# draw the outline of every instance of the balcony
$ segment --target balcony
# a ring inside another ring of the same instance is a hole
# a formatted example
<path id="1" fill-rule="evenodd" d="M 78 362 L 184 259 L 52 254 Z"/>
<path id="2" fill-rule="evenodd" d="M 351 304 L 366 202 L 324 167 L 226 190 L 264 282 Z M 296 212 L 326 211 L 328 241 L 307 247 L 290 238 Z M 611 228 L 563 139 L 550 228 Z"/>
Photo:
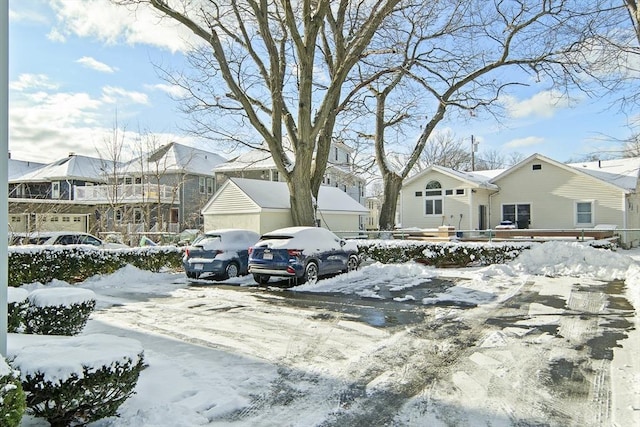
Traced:
<path id="1" fill-rule="evenodd" d="M 108 204 L 137 203 L 159 203 L 168 203 L 179 204 L 179 196 L 173 192 L 175 187 L 166 185 L 148 184 L 122 184 L 120 185 L 110 185 L 74 186 L 74 200 L 79 201 Z"/>

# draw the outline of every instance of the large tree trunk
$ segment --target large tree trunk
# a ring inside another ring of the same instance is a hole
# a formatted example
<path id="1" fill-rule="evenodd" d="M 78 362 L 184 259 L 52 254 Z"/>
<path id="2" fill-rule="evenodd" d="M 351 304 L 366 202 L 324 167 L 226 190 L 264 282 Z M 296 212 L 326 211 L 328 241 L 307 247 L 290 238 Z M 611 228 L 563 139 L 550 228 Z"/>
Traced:
<path id="1" fill-rule="evenodd" d="M 379 226 L 380 230 L 392 230 L 395 226 L 395 218 L 396 214 L 398 197 L 401 189 L 403 180 L 401 176 L 391 172 L 388 172 L 383 175 L 384 191 L 383 201 L 380 209 Z"/>
<path id="2" fill-rule="evenodd" d="M 315 226 L 315 212 L 314 203 L 312 199 L 312 189 L 310 168 L 299 167 L 295 166 L 288 184 L 290 196 L 290 208 L 293 225 L 298 226 Z"/>

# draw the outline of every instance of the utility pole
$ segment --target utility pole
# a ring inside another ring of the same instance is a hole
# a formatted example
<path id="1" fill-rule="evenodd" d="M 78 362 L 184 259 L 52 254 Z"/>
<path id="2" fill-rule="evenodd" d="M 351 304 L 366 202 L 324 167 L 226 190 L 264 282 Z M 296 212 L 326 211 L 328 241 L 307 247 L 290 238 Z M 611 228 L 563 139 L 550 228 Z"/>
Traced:
<path id="1" fill-rule="evenodd" d="M 471 135 L 471 170 L 475 172 L 475 153 L 477 150 L 478 143 L 475 140 L 474 135 Z"/>

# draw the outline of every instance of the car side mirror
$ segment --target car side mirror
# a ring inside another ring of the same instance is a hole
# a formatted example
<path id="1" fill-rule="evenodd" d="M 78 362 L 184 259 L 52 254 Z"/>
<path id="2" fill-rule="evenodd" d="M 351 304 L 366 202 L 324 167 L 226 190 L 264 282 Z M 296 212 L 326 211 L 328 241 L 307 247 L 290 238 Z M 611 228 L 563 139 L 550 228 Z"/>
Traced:
<path id="1" fill-rule="evenodd" d="M 339 241 L 341 247 L 345 246 L 346 242 L 345 240 L 341 239 L 340 242 Z"/>

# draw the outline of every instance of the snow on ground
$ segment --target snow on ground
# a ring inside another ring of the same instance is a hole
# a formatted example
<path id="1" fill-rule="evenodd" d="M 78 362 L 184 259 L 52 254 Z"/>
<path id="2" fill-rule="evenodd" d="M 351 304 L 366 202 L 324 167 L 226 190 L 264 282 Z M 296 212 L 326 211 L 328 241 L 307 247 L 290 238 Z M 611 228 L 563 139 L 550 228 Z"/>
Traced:
<path id="1" fill-rule="evenodd" d="M 459 269 L 438 269 L 414 263 L 384 265 L 376 263 L 363 266 L 360 270 L 284 291 L 256 293 L 250 276 L 224 281 L 233 288 L 210 283 L 200 286 L 188 286 L 182 274 L 145 272 L 129 266 L 111 275 L 92 277 L 79 286 L 96 292 L 97 308 L 82 335 L 109 334 L 135 339 L 142 344 L 149 367 L 142 372 L 135 394 L 120 407 L 120 417 L 97 421 L 91 427 L 124 426 L 269 425 L 361 425 L 368 412 L 372 415 L 367 425 L 375 425 L 375 413 L 393 409 L 393 425 L 514 425 L 514 420 L 539 425 L 538 410 L 557 416 L 545 425 L 640 425 L 640 250 L 613 252 L 590 248 L 577 243 L 549 242 L 531 249 L 509 264 Z M 587 367 L 605 366 L 606 373 L 591 380 L 590 371 L 578 367 L 585 359 L 580 347 L 591 324 L 595 328 L 606 300 L 588 293 L 591 288 L 603 287 L 615 280 L 625 280 L 624 297 L 633 304 L 635 328 L 629 328 L 627 337 L 614 346 L 610 367 L 605 357 L 594 361 Z M 328 310 L 291 306 L 289 295 L 312 300 L 314 296 L 327 294 L 381 301 L 418 303 L 430 311 L 424 322 L 396 328 L 378 328 Z M 454 284 L 421 298 L 416 290 L 441 278 L 451 279 Z M 540 360 L 558 370 L 556 389 L 539 387 L 555 380 L 541 379 Z M 469 325 L 456 331 L 454 339 L 437 339 L 438 328 L 459 323 Z M 535 293 L 544 299 L 514 305 L 514 295 L 523 300 Z M 48 423 L 25 415 L 24 426 L 44 426 Z M 489 330 L 482 324 L 509 319 L 509 325 Z M 9 335 L 10 353 L 21 346 L 19 336 Z M 440 379 L 433 365 L 440 362 L 448 374 Z M 566 316 L 567 312 L 594 313 L 590 316 Z M 43 288 L 42 283 L 23 286 L 28 290 Z M 466 311 L 449 303 L 477 307 Z M 375 406 L 363 396 L 378 396 Z M 606 383 L 610 390 L 600 390 L 598 381 Z M 560 333 L 536 333 L 556 328 Z M 48 286 L 70 286 L 62 281 Z"/>

